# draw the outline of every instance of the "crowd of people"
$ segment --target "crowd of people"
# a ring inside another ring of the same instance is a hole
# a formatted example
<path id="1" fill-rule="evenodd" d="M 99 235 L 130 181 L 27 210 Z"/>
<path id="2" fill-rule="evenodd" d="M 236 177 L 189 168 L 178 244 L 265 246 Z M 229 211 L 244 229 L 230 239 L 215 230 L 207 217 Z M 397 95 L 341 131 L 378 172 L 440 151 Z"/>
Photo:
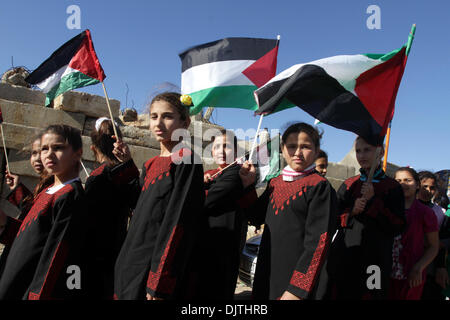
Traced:
<path id="1" fill-rule="evenodd" d="M 212 138 L 211 154 L 218 168 L 204 172 L 201 159 L 188 147 L 179 148 L 180 140 L 172 141 L 172 133 L 178 129 L 187 129 L 190 124 L 189 111 L 176 92 L 158 94 L 149 105 L 150 129 L 160 144 L 160 154 L 145 162 L 140 174 L 118 127 L 115 135 L 112 120 L 99 118 L 91 134 L 91 148 L 98 164 L 83 186 L 79 177 L 82 143 L 80 130 L 64 125 L 50 125 L 32 141 L 30 163 L 41 178 L 33 191 L 28 190 L 12 172 L 6 171 L 5 180 L 11 191 L 6 199 L 19 208 L 20 214 L 14 218 L 0 210 L 0 242 L 6 245 L 0 259 L 0 300 L 88 299 L 115 300 L 177 300 L 220 301 L 233 299 L 237 281 L 240 257 L 246 238 L 247 226 L 264 227 L 258 255 L 252 294 L 254 300 L 299 300 L 386 299 L 397 300 L 444 299 L 449 296 L 448 250 L 450 242 L 450 216 L 447 195 L 438 193 L 436 176 L 429 171 L 418 172 L 408 167 L 399 168 L 391 178 L 382 170 L 383 147 L 370 144 L 361 137 L 355 139 L 356 158 L 361 168 L 358 176 L 348 178 L 336 192 L 327 179 L 328 156 L 320 147 L 321 134 L 311 125 L 299 122 L 287 127 L 281 138 L 281 151 L 286 164 L 278 176 L 270 180 L 262 194 L 256 191 L 257 167 L 248 161 L 239 164 L 237 160 L 237 139 L 231 131 L 224 130 Z M 372 177 L 369 172 L 375 162 L 376 166 Z"/>

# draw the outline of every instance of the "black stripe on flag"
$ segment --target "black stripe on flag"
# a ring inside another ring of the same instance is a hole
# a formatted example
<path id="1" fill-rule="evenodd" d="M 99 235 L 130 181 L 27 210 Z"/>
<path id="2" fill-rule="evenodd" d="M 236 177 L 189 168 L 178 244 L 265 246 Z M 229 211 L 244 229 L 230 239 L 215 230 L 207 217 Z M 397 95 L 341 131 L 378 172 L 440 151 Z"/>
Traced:
<path id="1" fill-rule="evenodd" d="M 179 54 L 182 64 L 182 72 L 190 68 L 195 66 L 213 62 L 236 60 L 257 60 L 276 47 L 277 39 L 243 38 L 227 38 L 223 39 L 193 47 Z"/>
<path id="2" fill-rule="evenodd" d="M 37 84 L 43 81 L 60 69 L 69 63 L 79 49 L 86 35 L 86 31 L 83 32 L 71 39 L 58 49 L 46 60 L 24 80 L 30 84 Z"/>
<path id="3" fill-rule="evenodd" d="M 383 139 L 380 135 L 382 128 L 373 118 L 357 96 L 347 90 L 335 79 L 328 74 L 322 67 L 315 65 L 305 65 L 301 67 L 290 77 L 269 83 L 254 92 L 260 106 L 256 113 L 259 114 L 269 114 L 276 111 L 277 107 L 285 98 L 302 109 L 310 115 L 324 123 L 339 129 L 350 131 L 362 137 L 368 142 L 374 145 L 382 143 Z"/>

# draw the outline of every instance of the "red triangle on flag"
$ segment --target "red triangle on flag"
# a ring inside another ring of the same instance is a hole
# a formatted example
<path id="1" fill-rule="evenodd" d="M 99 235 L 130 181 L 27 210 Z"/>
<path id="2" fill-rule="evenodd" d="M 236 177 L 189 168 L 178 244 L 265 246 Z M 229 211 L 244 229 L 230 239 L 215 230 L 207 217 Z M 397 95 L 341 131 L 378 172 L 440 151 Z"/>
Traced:
<path id="1" fill-rule="evenodd" d="M 260 87 L 266 83 L 275 76 L 277 64 L 278 45 L 268 52 L 242 72 L 244 75 L 258 87 Z"/>
<path id="2" fill-rule="evenodd" d="M 101 82 L 106 78 L 103 70 L 95 51 L 92 40 L 91 35 L 89 30 L 86 30 L 86 36 L 83 41 L 79 49 L 69 63 L 69 67 L 79 71 L 88 76 L 96 79 Z"/>

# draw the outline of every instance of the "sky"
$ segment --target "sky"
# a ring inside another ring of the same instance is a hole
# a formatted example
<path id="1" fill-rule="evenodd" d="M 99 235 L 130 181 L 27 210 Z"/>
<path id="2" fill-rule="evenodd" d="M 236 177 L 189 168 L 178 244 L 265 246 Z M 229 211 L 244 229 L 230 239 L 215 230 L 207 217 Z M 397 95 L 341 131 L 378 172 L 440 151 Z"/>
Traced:
<path id="1" fill-rule="evenodd" d="M 447 24 L 450 14 L 450 0 L 411 1 L 401 0 L 339 0 L 279 0 L 275 1 L 239 0 L 219 1 L 215 0 L 183 1 L 130 0 L 126 1 L 25 0 L 21 1 L 0 1 L 0 73 L 14 66 L 25 66 L 32 71 L 64 43 L 85 29 L 90 29 L 97 54 L 107 77 L 105 83 L 110 98 L 120 100 L 122 109 L 131 106 L 142 112 L 152 96 L 166 88 L 165 83 L 181 86 L 181 65 L 178 54 L 193 46 L 227 37 L 281 38 L 278 56 L 277 74 L 295 64 L 341 54 L 386 53 L 405 45 L 412 25 L 418 26 L 404 75 L 398 92 L 389 148 L 388 161 L 401 166 L 411 166 L 415 169 L 437 171 L 450 168 L 450 149 L 448 129 L 450 118 L 450 38 Z M 323 131 L 322 148 L 328 153 L 330 162 L 340 162 L 351 148 L 356 135 L 321 124 L 319 128 Z M 256 129 L 259 119 L 251 111 L 236 109 L 215 109 L 211 121 L 230 129 Z M 289 121 L 302 121 L 313 124 L 315 119 L 298 108 L 292 108 L 264 118 L 262 126 L 271 129 L 282 129 Z M 73 4 L 80 8 L 80 29 L 69 29 L 67 22 L 73 22 L 73 11 L 69 10 Z M 373 22 L 374 11 L 366 12 L 371 5 L 379 6 L 380 28 L 369 29 L 368 22 Z M 100 84 L 78 90 L 104 96 Z"/>

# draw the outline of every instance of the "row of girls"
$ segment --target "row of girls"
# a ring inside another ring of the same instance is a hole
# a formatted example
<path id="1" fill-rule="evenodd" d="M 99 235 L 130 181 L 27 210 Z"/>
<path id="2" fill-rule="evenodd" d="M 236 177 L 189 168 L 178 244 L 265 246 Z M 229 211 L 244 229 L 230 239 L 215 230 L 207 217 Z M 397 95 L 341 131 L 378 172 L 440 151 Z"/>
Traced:
<path id="1" fill-rule="evenodd" d="M 378 167 L 372 184 L 367 182 L 367 176 L 376 148 L 359 137 L 356 141 L 356 154 L 361 167 L 361 174 L 346 181 L 336 194 L 327 179 L 317 173 L 315 164 L 320 148 L 320 135 L 314 127 L 304 123 L 297 123 L 288 127 L 282 137 L 282 153 L 287 165 L 279 176 L 271 180 L 259 198 L 255 189 L 256 171 L 252 163 L 234 164 L 238 140 L 226 130 L 213 139 L 212 155 L 219 168 L 204 173 L 201 158 L 188 148 L 179 148 L 179 141 L 171 141 L 172 134 L 175 130 L 189 127 L 189 109 L 181 103 L 179 93 L 164 93 L 155 97 L 150 104 L 150 129 L 160 144 L 160 155 L 150 159 L 144 164 L 140 175 L 120 134 L 113 136 L 112 122 L 99 120 L 92 134 L 92 149 L 100 165 L 92 172 L 83 189 L 78 175 L 82 153 L 81 133 L 74 128 L 58 125 L 48 127 L 33 144 L 31 163 L 42 179 L 33 192 L 26 192 L 17 177 L 8 172 L 5 178 L 13 190 L 9 200 L 19 206 L 21 213 L 16 220 L 0 212 L 0 241 L 7 245 L 0 262 L 0 299 L 87 299 L 154 300 L 169 299 L 232 300 L 236 284 L 240 255 L 245 239 L 248 222 L 256 226 L 264 225 L 252 294 L 255 300 L 279 299 L 283 300 L 360 298 L 386 298 L 390 288 L 397 286 L 399 294 L 423 281 L 422 273 L 436 254 L 437 234 L 433 219 L 421 229 L 426 238 L 416 244 L 418 263 L 414 276 L 398 284 L 391 284 L 392 250 L 395 238 L 406 233 L 411 204 L 402 183 L 406 178 L 391 179 Z M 381 279 L 375 290 L 368 288 L 366 266 L 375 265 L 381 269 Z M 403 277 L 410 265 L 403 265 Z"/>

